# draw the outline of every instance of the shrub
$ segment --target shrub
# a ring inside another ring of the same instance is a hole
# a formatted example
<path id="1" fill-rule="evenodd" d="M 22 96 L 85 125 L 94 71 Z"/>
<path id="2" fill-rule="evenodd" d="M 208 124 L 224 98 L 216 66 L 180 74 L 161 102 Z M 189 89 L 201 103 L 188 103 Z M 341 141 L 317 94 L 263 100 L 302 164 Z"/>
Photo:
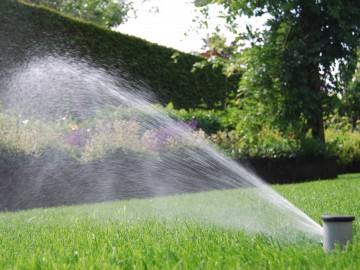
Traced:
<path id="1" fill-rule="evenodd" d="M 7 149 L 13 149 L 13 151 L 19 151 L 24 153 L 24 154 L 36 156 L 40 155 L 44 148 L 55 141 L 58 133 L 58 126 L 56 125 L 50 126 L 44 123 L 39 120 L 31 118 L 25 119 L 20 115 L 13 113 L 6 112 L 0 111 L 0 146 L 6 146 Z"/>
<path id="2" fill-rule="evenodd" d="M 333 117 L 331 121 L 326 123 L 326 149 L 324 153 L 321 145 L 308 134 L 300 140 L 294 135 L 287 135 L 268 125 L 262 126 L 259 130 L 245 132 L 244 125 L 238 122 L 242 129 L 238 130 L 226 125 L 229 118 L 224 111 L 198 109 L 184 110 L 175 110 L 170 103 L 164 110 L 168 115 L 177 121 L 157 121 L 151 113 L 147 114 L 148 110 L 154 109 L 153 113 L 159 113 L 159 108 L 148 108 L 108 107 L 98 111 L 94 117 L 79 121 L 66 116 L 57 122 L 43 121 L 33 118 L 25 118 L 16 113 L 0 110 L 0 156 L 6 156 L 27 155 L 38 156 L 51 147 L 60 148 L 81 162 L 90 162 L 104 158 L 108 155 L 119 151 L 126 154 L 149 155 L 160 158 L 162 153 L 180 150 L 184 147 L 197 147 L 198 138 L 207 138 L 211 141 L 229 156 L 234 158 L 249 157 L 275 158 L 282 157 L 297 157 L 327 155 L 335 154 L 339 156 L 338 162 L 340 166 L 347 166 L 360 161 L 360 133 L 356 130 L 352 130 L 352 126 L 347 124 L 348 118 Z M 207 132 L 206 137 L 203 129 Z M 197 128 L 197 132 L 192 131 Z"/>
<path id="3" fill-rule="evenodd" d="M 350 117 L 334 114 L 329 117 L 325 123 L 326 125 L 326 131 L 325 135 L 328 144 L 331 144 L 334 149 L 334 151 L 338 156 L 338 164 L 342 167 L 350 166 L 355 163 L 360 161 L 360 125 L 356 125 L 354 126 Z"/>
<path id="4" fill-rule="evenodd" d="M 195 109 L 183 110 L 185 109 L 176 110 L 171 103 L 165 108 L 165 112 L 171 117 L 175 119 L 180 119 L 185 122 L 196 120 L 197 127 L 204 130 L 210 140 L 228 155 L 235 158 L 246 157 L 262 157 L 266 158 L 289 157 L 297 157 L 327 155 L 333 155 L 337 153 L 339 140 L 328 139 L 325 146 L 325 151 L 319 141 L 312 138 L 310 134 L 306 134 L 300 137 L 295 135 L 295 133 L 285 134 L 280 132 L 276 127 L 260 124 L 257 125 L 249 124 L 249 119 L 244 116 L 242 111 L 229 108 L 223 111 L 215 110 Z M 331 127 L 328 123 L 329 128 L 339 128 L 346 129 L 352 125 L 346 124 L 347 118 L 335 116 L 332 118 Z"/>
<path id="5" fill-rule="evenodd" d="M 195 128 L 199 128 L 209 135 L 214 133 L 227 127 L 224 125 L 223 118 L 224 112 L 222 111 L 211 110 L 201 109 L 191 109 L 187 110 L 183 109 L 176 110 L 171 102 L 165 107 L 165 112 L 171 117 L 188 123 L 192 121 L 196 124 Z"/>
<path id="6" fill-rule="evenodd" d="M 204 133 L 200 130 L 196 132 L 191 128 L 195 128 L 195 123 L 191 121 L 187 124 L 181 121 L 152 125 L 154 120 L 152 114 L 146 115 L 143 111 L 136 108 L 109 107 L 97 113 L 94 117 L 80 121 L 69 117 L 64 117 L 59 121 L 53 122 L 36 119 L 23 119 L 21 115 L 7 112 L 0 112 L 0 154 L 7 155 L 11 152 L 32 156 L 40 156 L 43 152 L 52 147 L 64 149 L 72 157 L 81 162 L 89 162 L 102 159 L 108 155 L 117 152 L 139 155 L 145 154 L 160 157 L 163 152 L 176 151 L 180 150 L 184 147 L 196 147 L 199 137 L 204 138 Z"/>
<path id="7" fill-rule="evenodd" d="M 327 141 L 332 142 L 335 146 L 335 150 L 338 156 L 339 156 L 338 160 L 338 164 L 343 167 L 347 166 L 360 161 L 360 132 L 347 130 L 347 131 L 342 130 L 326 129 L 326 135 Z"/>
<path id="8" fill-rule="evenodd" d="M 295 141 L 291 139 L 282 137 L 280 133 L 265 126 L 256 136 L 246 135 L 242 135 L 235 130 L 229 131 L 220 131 L 210 136 L 211 141 L 222 149 L 231 156 L 235 158 L 246 157 L 262 157 L 273 158 L 294 155 L 296 148 Z"/>

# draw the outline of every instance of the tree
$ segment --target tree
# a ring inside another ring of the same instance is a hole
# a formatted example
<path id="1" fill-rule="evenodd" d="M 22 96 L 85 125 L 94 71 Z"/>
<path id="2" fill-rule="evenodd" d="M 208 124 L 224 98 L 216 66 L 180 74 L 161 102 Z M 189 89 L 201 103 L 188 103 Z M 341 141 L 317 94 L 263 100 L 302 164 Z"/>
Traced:
<path id="1" fill-rule="evenodd" d="M 345 90 L 346 90 L 344 94 L 344 101 L 343 103 L 345 108 L 345 112 L 348 117 L 352 120 L 352 124 L 353 128 L 355 128 L 359 129 L 360 127 L 360 51 L 356 70 L 351 80 L 347 86 Z"/>
<path id="2" fill-rule="evenodd" d="M 244 72 L 240 84 L 238 99 L 256 99 L 262 112 L 272 114 L 275 123 L 284 129 L 292 127 L 299 135 L 311 131 L 313 138 L 325 143 L 323 118 L 332 108 L 332 100 L 337 98 L 336 93 L 341 93 L 342 89 L 339 79 L 349 79 L 356 66 L 356 54 L 360 44 L 360 1 L 356 0 L 341 1 L 327 0 L 200 0 L 194 2 L 199 6 L 205 6 L 211 3 L 217 3 L 223 5 L 226 11 L 226 21 L 229 26 L 238 37 L 235 42 L 238 46 L 237 53 L 222 62 L 228 66 L 244 67 Z M 268 13 L 265 30 L 253 31 L 249 25 L 245 33 L 238 33 L 237 17 L 245 15 L 250 17 L 261 16 Z M 333 71 L 338 67 L 341 77 Z"/>
<path id="3" fill-rule="evenodd" d="M 129 12 L 134 10 L 132 1 L 116 0 L 76 0 L 78 1 L 70 0 L 24 0 L 30 3 L 38 5 L 42 5 L 59 11 L 73 17 L 82 19 L 93 22 L 99 25 L 103 25 L 109 27 L 113 27 L 121 24 L 127 21 L 129 17 Z"/>

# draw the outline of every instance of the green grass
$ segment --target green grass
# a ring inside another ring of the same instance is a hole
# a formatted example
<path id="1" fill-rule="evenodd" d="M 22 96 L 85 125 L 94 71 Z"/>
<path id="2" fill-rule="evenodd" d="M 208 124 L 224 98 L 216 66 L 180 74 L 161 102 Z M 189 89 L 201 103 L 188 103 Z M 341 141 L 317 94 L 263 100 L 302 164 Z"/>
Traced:
<path id="1" fill-rule="evenodd" d="M 344 252 L 337 250 L 329 255 L 324 252 L 320 243 L 304 239 L 293 242 L 253 233 L 246 233 L 239 229 L 206 224 L 190 218 L 186 221 L 179 219 L 164 219 L 151 208 L 154 203 L 162 204 L 162 210 L 171 205 L 172 197 L 164 198 L 111 202 L 89 205 L 40 209 L 0 214 L 0 269 L 140 269 L 144 268 L 155 269 L 194 269 L 198 268 L 215 269 L 360 269 L 360 249 L 359 228 L 360 206 L 358 199 L 360 192 L 360 174 L 341 175 L 337 180 L 320 181 L 291 185 L 273 186 L 278 191 L 318 222 L 321 215 L 329 213 L 334 214 L 351 214 L 357 217 L 354 226 L 354 244 L 349 246 Z M 188 200 L 189 206 L 202 196 L 194 194 L 178 197 L 174 199 Z M 220 194 L 229 195 L 229 191 L 216 191 Z"/>

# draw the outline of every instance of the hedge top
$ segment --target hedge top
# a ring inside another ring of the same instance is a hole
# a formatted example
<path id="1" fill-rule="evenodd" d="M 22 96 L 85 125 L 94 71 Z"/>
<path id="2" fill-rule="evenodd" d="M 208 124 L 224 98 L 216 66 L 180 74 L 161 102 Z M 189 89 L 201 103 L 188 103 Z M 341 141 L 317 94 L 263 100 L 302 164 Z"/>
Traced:
<path id="1" fill-rule="evenodd" d="M 139 38 L 120 33 L 89 23 L 68 17 L 46 8 L 31 5 L 14 0 L 1 0 L 0 5 L 0 49 L 2 53 L 0 64 L 0 79 L 15 66 L 26 61 L 29 57 L 50 54 L 55 54 L 75 56 L 81 59 L 91 60 L 94 65 L 107 69 L 116 76 L 122 76 L 136 84 L 140 82 L 144 84 L 155 93 L 160 102 L 166 104 L 172 101 L 176 108 L 186 108 L 197 107 L 201 104 L 205 104 L 210 108 L 217 106 L 223 106 L 227 94 L 237 88 L 238 78 L 227 78 L 221 73 L 221 68 L 213 69 L 209 66 L 191 73 L 193 64 L 203 59 L 202 58 L 184 53 L 148 42 Z M 172 57 L 175 52 L 177 56 L 176 63 Z"/>

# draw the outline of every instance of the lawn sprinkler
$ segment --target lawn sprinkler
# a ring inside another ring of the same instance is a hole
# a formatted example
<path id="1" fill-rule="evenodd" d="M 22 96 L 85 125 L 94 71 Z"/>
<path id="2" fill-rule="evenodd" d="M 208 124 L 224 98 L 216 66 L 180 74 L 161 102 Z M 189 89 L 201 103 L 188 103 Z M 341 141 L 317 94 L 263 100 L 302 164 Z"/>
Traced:
<path id="1" fill-rule="evenodd" d="M 355 219 L 355 216 L 344 215 L 327 215 L 320 217 L 323 221 L 323 246 L 325 251 L 328 252 L 335 249 L 336 244 L 340 245 L 340 249 L 344 249 L 347 243 L 351 243 L 353 236 L 353 227 L 352 223 Z"/>

